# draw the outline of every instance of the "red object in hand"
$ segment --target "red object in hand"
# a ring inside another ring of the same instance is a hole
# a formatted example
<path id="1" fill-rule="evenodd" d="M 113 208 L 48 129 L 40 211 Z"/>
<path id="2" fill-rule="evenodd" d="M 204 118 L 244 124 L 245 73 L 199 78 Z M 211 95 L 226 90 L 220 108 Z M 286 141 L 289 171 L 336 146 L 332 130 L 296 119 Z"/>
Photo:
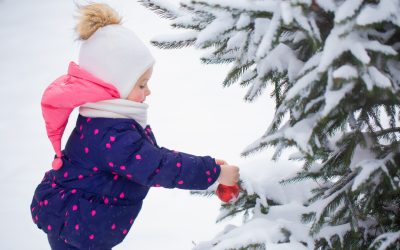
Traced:
<path id="1" fill-rule="evenodd" d="M 225 202 L 229 202 L 233 199 L 235 199 L 238 197 L 240 190 L 239 186 L 238 185 L 230 186 L 219 184 L 216 191 L 216 194 L 221 201 Z"/>

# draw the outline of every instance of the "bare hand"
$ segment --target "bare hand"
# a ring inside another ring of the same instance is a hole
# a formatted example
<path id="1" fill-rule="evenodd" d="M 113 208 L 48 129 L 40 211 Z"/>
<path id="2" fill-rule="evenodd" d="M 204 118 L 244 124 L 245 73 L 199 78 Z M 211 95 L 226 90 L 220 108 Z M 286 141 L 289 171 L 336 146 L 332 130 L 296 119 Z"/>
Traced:
<path id="1" fill-rule="evenodd" d="M 218 182 L 221 184 L 229 186 L 234 186 L 239 180 L 240 175 L 239 172 L 239 168 L 236 166 L 232 165 L 228 165 L 228 164 L 226 161 L 218 159 L 216 159 L 216 163 L 221 166 L 221 170 L 220 175 L 218 179 Z"/>

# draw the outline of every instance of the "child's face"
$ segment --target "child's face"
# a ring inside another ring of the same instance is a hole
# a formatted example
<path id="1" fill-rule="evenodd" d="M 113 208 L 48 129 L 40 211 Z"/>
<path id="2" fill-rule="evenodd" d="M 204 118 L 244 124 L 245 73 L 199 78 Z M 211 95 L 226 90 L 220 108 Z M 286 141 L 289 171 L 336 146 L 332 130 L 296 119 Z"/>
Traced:
<path id="1" fill-rule="evenodd" d="M 151 92 L 148 86 L 148 82 L 152 74 L 153 67 L 150 67 L 137 81 L 134 87 L 128 96 L 127 99 L 132 101 L 139 102 L 141 103 L 145 101 L 146 97 L 151 94 Z"/>

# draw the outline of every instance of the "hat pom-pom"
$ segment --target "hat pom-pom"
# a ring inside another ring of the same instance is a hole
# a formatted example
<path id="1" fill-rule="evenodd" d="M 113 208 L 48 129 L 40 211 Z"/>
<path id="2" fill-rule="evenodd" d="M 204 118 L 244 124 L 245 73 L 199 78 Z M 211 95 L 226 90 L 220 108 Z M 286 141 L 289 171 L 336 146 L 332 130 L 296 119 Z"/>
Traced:
<path id="1" fill-rule="evenodd" d="M 78 6 L 79 8 L 80 15 L 78 16 L 79 20 L 75 28 L 79 36 L 79 39 L 83 40 L 87 40 L 90 36 L 100 28 L 108 25 L 115 24 L 121 24 L 121 18 L 117 12 L 108 5 L 103 3 L 93 3 L 83 6 Z"/>
<path id="2" fill-rule="evenodd" d="M 58 157 L 53 160 L 52 165 L 53 170 L 58 170 L 62 167 L 63 163 L 61 159 L 62 158 L 58 158 Z"/>

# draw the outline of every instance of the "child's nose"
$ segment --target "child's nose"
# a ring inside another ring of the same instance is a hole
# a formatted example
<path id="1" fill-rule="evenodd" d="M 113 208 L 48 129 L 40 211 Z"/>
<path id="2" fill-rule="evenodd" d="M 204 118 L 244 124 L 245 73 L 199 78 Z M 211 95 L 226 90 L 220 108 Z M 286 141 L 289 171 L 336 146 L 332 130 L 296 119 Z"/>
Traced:
<path id="1" fill-rule="evenodd" d="M 146 96 L 149 96 L 151 94 L 151 90 L 147 88 Z"/>

